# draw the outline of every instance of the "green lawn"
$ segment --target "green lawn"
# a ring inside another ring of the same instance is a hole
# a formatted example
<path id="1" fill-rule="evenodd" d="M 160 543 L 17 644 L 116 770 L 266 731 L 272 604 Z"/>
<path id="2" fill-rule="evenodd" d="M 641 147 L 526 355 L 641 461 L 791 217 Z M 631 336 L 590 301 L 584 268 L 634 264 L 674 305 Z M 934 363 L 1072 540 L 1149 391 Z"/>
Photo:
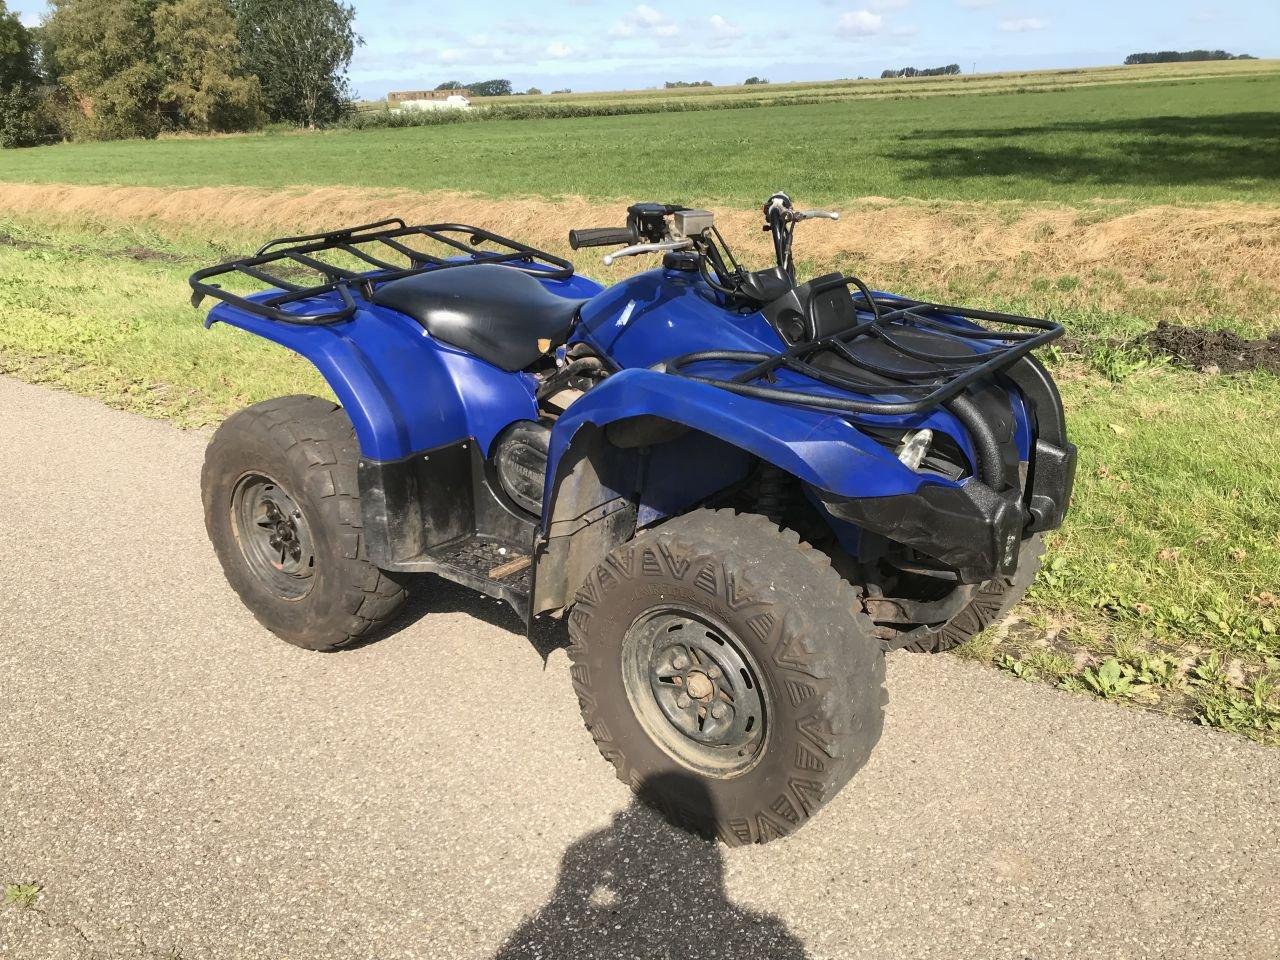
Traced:
<path id="1" fill-rule="evenodd" d="M 177 186 L 241 185 L 274 188 L 306 184 L 427 190 L 455 188 L 495 196 L 529 195 L 645 198 L 751 205 L 783 186 L 809 203 L 835 203 L 867 195 L 934 199 L 1079 201 L 1098 197 L 1143 203 L 1280 199 L 1280 72 L 1233 77 L 1086 87 L 1061 91 L 860 101 L 820 105 L 598 118 L 477 123 L 410 129 L 67 145 L 0 153 L 0 181 Z"/>

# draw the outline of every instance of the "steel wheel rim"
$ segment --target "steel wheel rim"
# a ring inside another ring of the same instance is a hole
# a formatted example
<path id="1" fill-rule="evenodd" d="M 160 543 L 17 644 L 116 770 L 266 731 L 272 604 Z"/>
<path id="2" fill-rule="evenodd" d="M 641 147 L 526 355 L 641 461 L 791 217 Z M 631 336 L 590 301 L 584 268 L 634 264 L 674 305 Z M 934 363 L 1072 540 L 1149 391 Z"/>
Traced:
<path id="1" fill-rule="evenodd" d="M 269 477 L 261 474 L 248 474 L 239 480 L 232 494 L 231 512 L 237 540 L 247 563 L 254 575 L 275 594 L 287 600 L 299 600 L 308 595 L 314 582 L 315 564 L 314 540 L 303 512 L 288 490 Z"/>
<path id="2" fill-rule="evenodd" d="M 743 774 L 759 761 L 768 735 L 769 698 L 758 663 L 735 634 L 713 618 L 688 609 L 665 607 L 648 611 L 635 620 L 624 637 L 622 647 L 623 680 L 630 705 L 651 739 L 671 758 L 702 775 L 725 779 Z"/>

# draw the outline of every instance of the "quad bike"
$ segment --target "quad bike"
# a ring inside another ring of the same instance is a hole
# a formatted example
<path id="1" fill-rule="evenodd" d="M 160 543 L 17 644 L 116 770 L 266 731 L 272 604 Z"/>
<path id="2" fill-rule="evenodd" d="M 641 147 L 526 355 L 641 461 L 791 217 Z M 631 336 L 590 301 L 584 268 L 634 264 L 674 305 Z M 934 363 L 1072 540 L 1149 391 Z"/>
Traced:
<path id="1" fill-rule="evenodd" d="M 678 823 L 733 844 L 770 841 L 800 827 L 863 766 L 882 729 L 885 649 L 945 650 L 999 619 L 1029 586 L 1039 562 L 1041 534 L 1063 523 L 1076 464 L 1056 386 L 1031 352 L 1063 334 L 1055 323 L 874 293 L 858 278 L 835 274 L 797 283 L 791 242 L 798 222 L 837 214 L 800 212 L 780 193 L 763 208 L 777 264 L 752 272 L 736 261 L 709 212 L 647 202 L 630 208 L 625 228 L 572 230 L 571 247 L 623 247 L 604 259 L 661 254 L 661 266 L 607 288 L 578 275 L 569 261 L 474 226 L 389 221 L 268 243 L 256 255 L 196 272 L 193 301 L 220 299 L 208 317 L 293 349 L 318 367 L 342 405 L 303 395 L 260 403 L 229 418 L 211 441 L 202 478 L 207 529 L 231 585 L 266 628 L 305 649 L 334 651 L 361 641 L 396 614 L 410 574 L 433 573 L 505 601 L 528 623 L 542 614 L 568 618 L 572 682 L 590 733 L 619 776 Z"/>

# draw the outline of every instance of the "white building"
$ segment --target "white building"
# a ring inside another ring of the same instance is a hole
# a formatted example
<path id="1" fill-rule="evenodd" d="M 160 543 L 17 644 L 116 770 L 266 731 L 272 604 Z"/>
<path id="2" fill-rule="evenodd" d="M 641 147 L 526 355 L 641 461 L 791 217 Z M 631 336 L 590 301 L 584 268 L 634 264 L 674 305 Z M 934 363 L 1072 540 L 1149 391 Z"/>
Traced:
<path id="1" fill-rule="evenodd" d="M 400 101 L 396 111 L 421 111 L 459 109 L 466 110 L 471 109 L 471 102 L 465 95 L 453 94 L 444 99 L 416 99 Z"/>

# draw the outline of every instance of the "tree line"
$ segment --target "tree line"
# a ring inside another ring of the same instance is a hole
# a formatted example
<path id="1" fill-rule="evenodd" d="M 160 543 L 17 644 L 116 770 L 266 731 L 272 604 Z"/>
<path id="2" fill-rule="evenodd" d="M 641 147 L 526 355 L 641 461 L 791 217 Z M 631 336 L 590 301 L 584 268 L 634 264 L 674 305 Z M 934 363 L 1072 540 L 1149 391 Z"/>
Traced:
<path id="1" fill-rule="evenodd" d="M 891 79 L 956 75 L 962 73 L 959 64 L 950 64 L 945 66 L 923 69 L 912 67 L 905 67 L 897 70 L 887 69 L 882 72 L 881 79 Z"/>
<path id="2" fill-rule="evenodd" d="M 360 38 L 353 30 L 355 9 L 340 0 L 52 0 L 49 12 L 38 27 L 28 28 L 0 1 L 0 147 L 26 146 L 59 140 L 106 140 L 154 137 L 165 131 L 232 132 L 256 129 L 269 122 L 316 126 L 334 122 L 347 111 L 351 97 L 346 73 Z"/>
<path id="3" fill-rule="evenodd" d="M 1214 61 L 1233 60 L 1251 60 L 1256 58 L 1247 54 L 1234 55 L 1222 50 L 1209 51 L 1205 50 L 1194 50 L 1192 51 L 1163 51 L 1151 53 L 1135 53 L 1128 56 L 1123 63 L 1127 65 L 1179 62 Z"/>

